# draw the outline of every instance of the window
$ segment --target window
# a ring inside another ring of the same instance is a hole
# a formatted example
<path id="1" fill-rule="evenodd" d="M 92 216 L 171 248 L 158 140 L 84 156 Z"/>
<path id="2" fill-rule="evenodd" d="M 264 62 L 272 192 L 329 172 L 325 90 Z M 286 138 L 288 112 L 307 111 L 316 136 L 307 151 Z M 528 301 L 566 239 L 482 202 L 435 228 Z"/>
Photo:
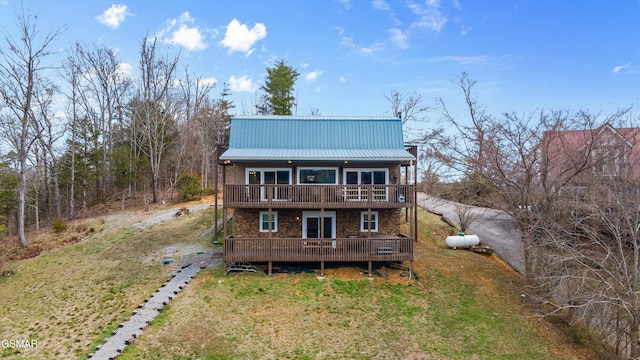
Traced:
<path id="1" fill-rule="evenodd" d="M 344 170 L 344 181 L 345 185 L 352 185 L 346 187 L 346 198 L 352 201 L 355 200 L 367 200 L 369 190 L 373 191 L 373 201 L 387 201 L 388 190 L 387 186 L 388 173 L 388 169 L 353 169 L 349 168 Z M 362 186 L 364 185 L 374 185 L 372 186 Z"/>
<path id="2" fill-rule="evenodd" d="M 269 212 L 267 211 L 261 211 L 259 215 L 260 221 L 260 232 L 269 232 Z M 272 211 L 271 214 L 271 232 L 276 232 L 278 231 L 277 226 L 278 228 L 278 215 L 276 211 Z"/>
<path id="3" fill-rule="evenodd" d="M 370 228 L 372 233 L 373 232 L 378 232 L 378 212 L 376 211 L 372 211 L 371 213 L 371 217 L 369 220 L 369 212 L 367 211 L 362 211 L 361 214 L 361 222 L 360 231 L 363 232 L 368 232 Z"/>
<path id="4" fill-rule="evenodd" d="M 337 168 L 298 168 L 298 184 L 337 184 Z"/>
<path id="5" fill-rule="evenodd" d="M 383 185 L 387 183 L 387 169 L 345 169 L 345 184 L 354 185 Z"/>
<path id="6" fill-rule="evenodd" d="M 249 184 L 279 184 L 277 185 L 291 184 L 291 169 L 262 169 L 248 168 L 246 175 L 246 183 Z"/>
<path id="7" fill-rule="evenodd" d="M 266 202 L 268 196 L 270 196 L 272 200 L 288 200 L 288 191 L 287 187 L 282 185 L 287 185 L 291 184 L 291 169 L 251 168 L 246 169 L 246 184 L 251 185 L 277 185 L 270 187 L 272 191 L 263 186 L 256 186 L 248 187 L 249 196 L 253 199 L 259 199 Z"/>

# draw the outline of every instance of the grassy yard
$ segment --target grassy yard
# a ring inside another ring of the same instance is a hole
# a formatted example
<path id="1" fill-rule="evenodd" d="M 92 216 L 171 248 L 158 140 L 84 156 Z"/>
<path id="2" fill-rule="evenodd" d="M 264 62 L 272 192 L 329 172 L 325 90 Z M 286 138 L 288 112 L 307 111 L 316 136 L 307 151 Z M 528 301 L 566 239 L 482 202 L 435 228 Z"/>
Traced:
<path id="1" fill-rule="evenodd" d="M 202 271 L 185 290 L 136 342 L 125 350 L 122 359 L 454 359 L 583 359 L 596 358 L 588 350 L 570 341 L 561 331 L 545 321 L 536 318 L 528 310 L 518 290 L 522 285 L 520 277 L 495 258 L 464 251 L 447 250 L 443 238 L 452 231 L 434 215 L 420 212 L 420 240 L 417 244 L 415 269 L 420 279 L 409 280 L 401 275 L 404 271 L 385 267 L 379 268 L 370 280 L 362 273 L 366 267 L 343 266 L 328 269 L 323 280 L 310 273 L 291 273 L 268 276 L 263 273 L 224 276 L 222 268 Z"/>
<path id="2" fill-rule="evenodd" d="M 213 209 L 158 223 L 145 228 L 131 226 L 136 221 L 149 216 L 141 212 L 128 212 L 88 220 L 79 225 L 74 226 L 92 230 L 86 238 L 78 243 L 44 253 L 34 258 L 17 261 L 5 266 L 3 270 L 10 269 L 15 274 L 0 279 L 0 340 L 25 339 L 37 341 L 37 348 L 25 349 L 0 348 L 0 358 L 23 359 L 74 359 L 89 353 L 95 345 L 102 342 L 120 322 L 126 320 L 134 309 L 154 292 L 169 277 L 172 270 L 179 266 L 178 262 L 168 265 L 162 265 L 162 258 L 173 254 L 165 250 L 183 247 L 208 249 L 210 238 L 205 235 L 213 220 Z"/>
<path id="3" fill-rule="evenodd" d="M 561 330 L 531 315 L 520 296 L 521 278 L 494 257 L 445 249 L 443 238 L 452 231 L 434 215 L 420 211 L 420 237 L 415 250 L 417 280 L 402 276 L 405 272 L 381 263 L 370 280 L 363 273 L 367 266 L 344 265 L 327 268 L 325 279 L 319 280 L 314 273 L 282 273 L 268 276 L 263 273 L 224 275 L 221 268 L 203 270 L 120 358 L 125 359 L 396 359 L 583 359 L 596 358 L 587 349 L 568 340 Z M 0 338 L 38 340 L 38 347 L 30 349 L 0 349 L 0 358 L 23 359 L 63 359 L 84 358 L 166 280 L 179 264 L 162 265 L 162 258 L 174 256 L 175 249 L 211 249 L 209 228 L 213 221 L 213 209 L 173 218 L 141 228 L 131 225 L 149 215 L 133 212 L 89 220 L 81 227 L 94 229 L 82 241 L 26 260 L 16 261 L 2 268 L 12 270 L 15 274 L 0 278 Z"/>

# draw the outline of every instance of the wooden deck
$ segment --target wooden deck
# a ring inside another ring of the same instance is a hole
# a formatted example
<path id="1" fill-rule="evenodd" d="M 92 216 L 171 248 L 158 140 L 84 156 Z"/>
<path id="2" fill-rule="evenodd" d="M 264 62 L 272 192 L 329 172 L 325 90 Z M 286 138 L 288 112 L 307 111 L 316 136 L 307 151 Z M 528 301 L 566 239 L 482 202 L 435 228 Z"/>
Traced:
<path id="1" fill-rule="evenodd" d="M 330 208 L 334 209 L 347 208 L 397 208 L 414 207 L 415 185 L 224 185 L 224 206 L 236 208 Z"/>
<path id="2" fill-rule="evenodd" d="M 313 262 L 320 261 L 343 262 L 384 261 L 396 261 L 413 260 L 413 238 L 404 236 L 391 236 L 387 237 L 353 238 L 317 239 L 285 238 L 225 238 L 224 243 L 224 262 Z"/>

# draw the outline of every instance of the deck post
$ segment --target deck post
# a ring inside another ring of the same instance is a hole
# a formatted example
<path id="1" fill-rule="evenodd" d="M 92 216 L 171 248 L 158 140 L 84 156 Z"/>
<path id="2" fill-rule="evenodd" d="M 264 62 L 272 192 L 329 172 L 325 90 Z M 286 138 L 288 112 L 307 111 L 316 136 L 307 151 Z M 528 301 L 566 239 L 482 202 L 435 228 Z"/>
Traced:
<path id="1" fill-rule="evenodd" d="M 323 276 L 324 276 L 324 261 L 321 261 L 321 270 L 320 275 Z"/>
<path id="2" fill-rule="evenodd" d="M 415 261 L 411 260 L 410 259 L 409 266 L 409 274 L 408 278 L 411 279 L 413 278 L 413 262 Z"/>
<path id="3" fill-rule="evenodd" d="M 368 261 L 368 277 L 371 278 L 372 274 L 372 261 Z"/>
<path id="4" fill-rule="evenodd" d="M 227 208 L 226 204 L 223 200 L 223 233 L 222 240 L 226 239 L 227 235 L 227 218 L 228 220 Z M 222 170 L 223 184 L 223 186 L 226 182 L 226 166 L 223 166 Z M 216 207 L 216 211 L 217 213 L 217 209 Z"/>
<path id="5" fill-rule="evenodd" d="M 268 264 L 268 275 L 272 275 L 272 261 L 269 261 Z"/>

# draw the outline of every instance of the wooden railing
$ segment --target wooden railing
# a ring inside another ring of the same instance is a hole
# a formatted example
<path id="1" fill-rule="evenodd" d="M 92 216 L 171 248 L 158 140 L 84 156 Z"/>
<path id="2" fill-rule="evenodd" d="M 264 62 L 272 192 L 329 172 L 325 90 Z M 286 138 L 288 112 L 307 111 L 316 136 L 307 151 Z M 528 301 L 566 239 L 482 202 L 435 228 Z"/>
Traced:
<path id="1" fill-rule="evenodd" d="M 414 185 L 224 185 L 224 205 L 229 207 L 250 208 L 361 208 L 365 207 L 378 208 L 400 208 L 413 206 L 415 189 Z"/>
<path id="2" fill-rule="evenodd" d="M 285 238 L 225 238 L 224 243 L 224 262 L 312 262 L 319 261 L 342 262 L 381 261 L 394 261 L 413 260 L 413 238 L 402 236 L 391 236 L 387 237 L 317 239 Z"/>

